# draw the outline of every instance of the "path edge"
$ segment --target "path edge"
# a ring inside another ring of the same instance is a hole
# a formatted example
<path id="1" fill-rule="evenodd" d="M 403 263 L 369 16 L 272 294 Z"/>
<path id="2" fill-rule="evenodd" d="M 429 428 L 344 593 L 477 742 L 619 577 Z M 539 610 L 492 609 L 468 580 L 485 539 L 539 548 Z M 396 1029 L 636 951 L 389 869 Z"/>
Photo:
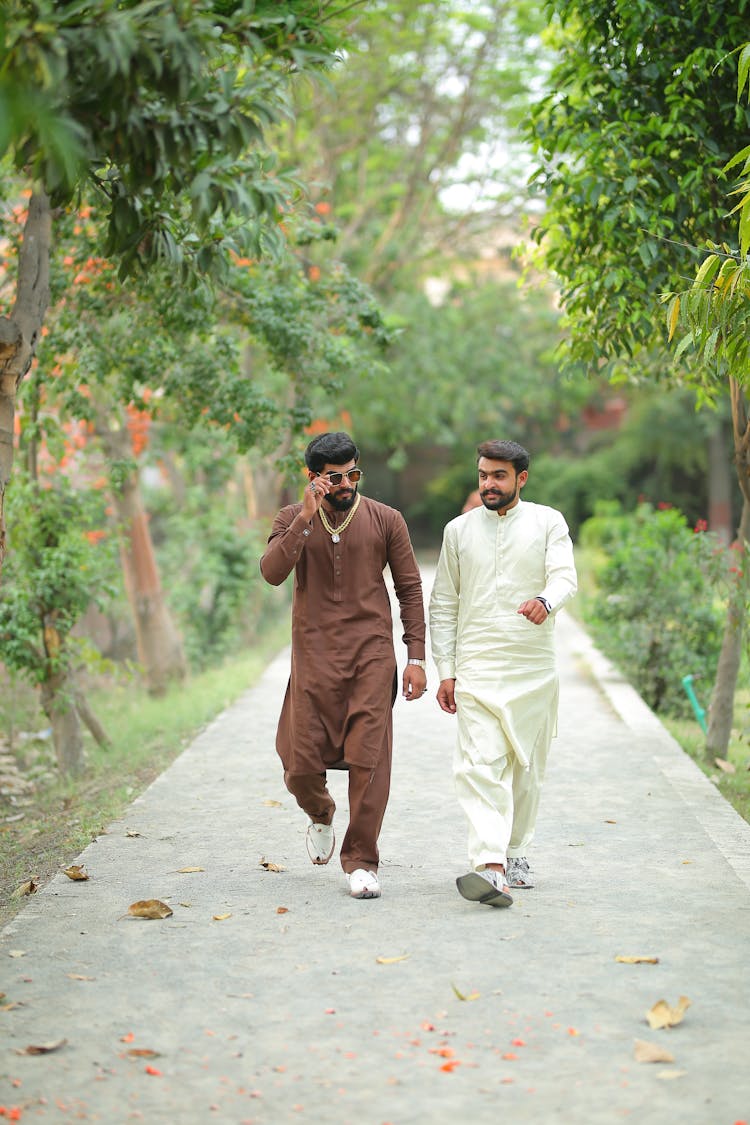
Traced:
<path id="1" fill-rule="evenodd" d="M 750 889 L 750 826 L 732 806 L 668 731 L 631 684 L 627 681 L 610 660 L 599 651 L 581 624 L 569 613 L 563 613 L 559 623 L 565 638 L 559 649 L 582 660 L 599 688 L 623 723 L 649 750 L 657 767 L 724 857 L 738 878 Z"/>

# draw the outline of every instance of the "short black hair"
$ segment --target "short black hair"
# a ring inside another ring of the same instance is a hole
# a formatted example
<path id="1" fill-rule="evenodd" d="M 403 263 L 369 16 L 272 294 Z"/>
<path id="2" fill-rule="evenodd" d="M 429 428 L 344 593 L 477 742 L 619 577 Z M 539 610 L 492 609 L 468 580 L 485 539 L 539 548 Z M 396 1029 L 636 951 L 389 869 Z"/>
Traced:
<path id="1" fill-rule="evenodd" d="M 358 461 L 360 453 L 351 437 L 346 432 L 329 432 L 316 436 L 308 445 L 305 452 L 305 463 L 308 469 L 318 474 L 326 464 L 342 465 L 351 460 Z"/>
<path id="2" fill-rule="evenodd" d="M 528 469 L 530 461 L 530 456 L 526 449 L 516 442 L 505 440 L 490 440 L 481 443 L 477 448 L 477 462 L 482 458 L 497 461 L 504 461 L 512 464 L 517 474 Z"/>

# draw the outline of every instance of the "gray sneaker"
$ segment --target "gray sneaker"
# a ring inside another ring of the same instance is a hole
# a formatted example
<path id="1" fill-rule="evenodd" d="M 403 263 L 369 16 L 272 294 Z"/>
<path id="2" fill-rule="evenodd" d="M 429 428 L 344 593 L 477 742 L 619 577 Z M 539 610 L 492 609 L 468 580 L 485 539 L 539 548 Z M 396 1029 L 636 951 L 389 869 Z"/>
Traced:
<path id="1" fill-rule="evenodd" d="M 508 886 L 515 889 L 531 889 L 534 885 L 534 880 L 526 857 L 508 857 L 506 867 L 506 881 Z"/>

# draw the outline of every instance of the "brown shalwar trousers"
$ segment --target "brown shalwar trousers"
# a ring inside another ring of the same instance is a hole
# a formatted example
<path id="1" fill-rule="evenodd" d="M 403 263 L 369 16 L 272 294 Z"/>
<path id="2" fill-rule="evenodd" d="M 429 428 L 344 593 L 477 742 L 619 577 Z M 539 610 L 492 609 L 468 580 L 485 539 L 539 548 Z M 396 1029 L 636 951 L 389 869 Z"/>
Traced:
<path id="1" fill-rule="evenodd" d="M 340 849 L 340 862 L 345 873 L 349 874 L 359 868 L 377 872 L 379 861 L 378 839 L 381 829 L 389 796 L 391 771 L 391 747 L 373 767 L 348 765 L 349 824 Z M 300 808 L 316 823 L 332 824 L 336 806 L 327 786 L 326 772 L 309 774 L 293 773 L 285 769 L 284 778 L 287 789 L 295 798 Z"/>

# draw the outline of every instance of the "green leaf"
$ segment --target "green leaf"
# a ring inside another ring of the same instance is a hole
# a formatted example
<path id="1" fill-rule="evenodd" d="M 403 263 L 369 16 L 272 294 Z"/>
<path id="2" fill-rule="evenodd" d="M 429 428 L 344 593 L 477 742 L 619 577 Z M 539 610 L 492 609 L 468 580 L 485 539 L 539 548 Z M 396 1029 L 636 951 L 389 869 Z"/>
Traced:
<path id="1" fill-rule="evenodd" d="M 720 264 L 721 259 L 716 255 L 707 255 L 696 274 L 695 279 L 693 284 L 693 288 L 699 288 L 710 284 Z"/>
<path id="2" fill-rule="evenodd" d="M 671 342 L 679 321 L 681 301 L 679 296 L 675 296 L 672 301 L 669 308 L 667 321 L 668 325 L 668 341 Z"/>
<path id="3" fill-rule="evenodd" d="M 750 100 L 750 85 L 748 82 L 748 76 L 750 73 L 750 43 L 746 43 L 743 47 L 740 53 L 738 63 L 737 94 L 737 101 L 741 99 L 744 87 L 748 84 L 748 97 Z"/>

